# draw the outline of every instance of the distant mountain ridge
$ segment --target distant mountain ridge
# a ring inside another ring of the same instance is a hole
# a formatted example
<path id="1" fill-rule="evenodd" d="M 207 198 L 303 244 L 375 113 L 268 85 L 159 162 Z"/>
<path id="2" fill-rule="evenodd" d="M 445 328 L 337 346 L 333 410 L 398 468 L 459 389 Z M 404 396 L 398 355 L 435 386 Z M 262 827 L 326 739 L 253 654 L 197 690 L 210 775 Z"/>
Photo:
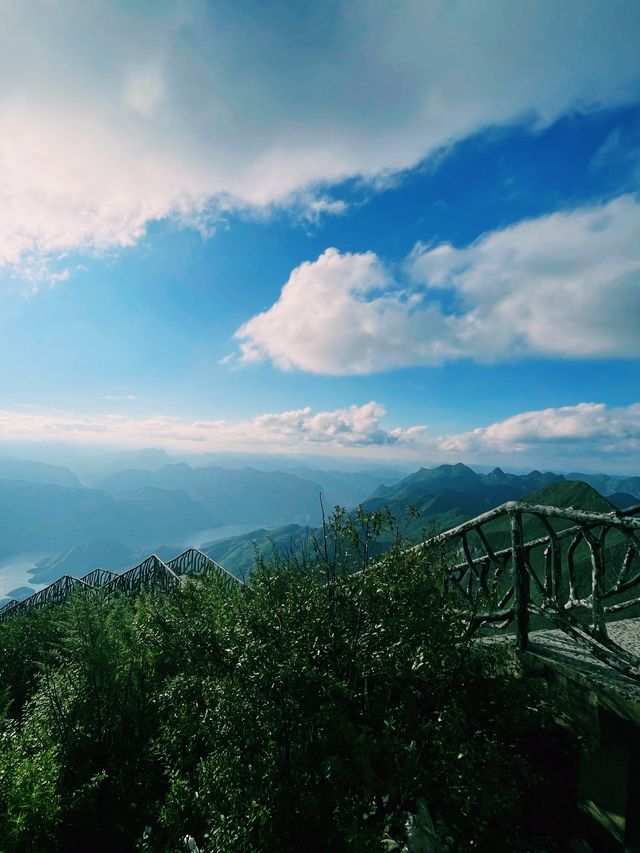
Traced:
<path id="1" fill-rule="evenodd" d="M 157 470 L 127 469 L 110 475 L 99 481 L 100 488 L 110 491 L 124 492 L 131 489 L 152 486 L 158 488 L 184 491 L 194 500 L 200 503 L 221 520 L 219 524 L 252 523 L 274 526 L 290 523 L 318 523 L 321 516 L 320 495 L 323 494 L 329 506 L 341 503 L 341 498 L 348 498 L 350 507 L 363 499 L 379 481 L 369 475 L 342 475 L 338 472 L 319 472 L 322 483 L 312 478 L 315 472 L 309 469 L 297 469 L 293 472 L 263 471 L 253 468 L 232 469 L 215 466 L 193 468 L 184 462 L 163 466 Z"/>
<path id="2" fill-rule="evenodd" d="M 149 550 L 127 546 L 117 540 L 96 540 L 75 547 L 55 556 L 40 560 L 29 573 L 31 582 L 37 584 L 47 584 L 66 574 L 81 577 L 95 568 L 102 568 L 114 571 L 123 571 L 143 561 L 149 554 Z M 165 562 L 172 559 L 186 549 L 181 545 L 173 546 L 153 546 L 153 553 Z"/>
<path id="3" fill-rule="evenodd" d="M 534 471 L 524 474 L 507 473 L 500 468 L 482 474 L 461 463 L 422 468 L 400 479 L 390 469 L 386 486 L 372 471 L 346 472 L 335 469 L 323 471 L 302 464 L 282 470 L 260 470 L 252 467 L 228 468 L 217 465 L 194 467 L 183 462 L 168 463 L 165 451 L 150 451 L 116 454 L 108 462 L 132 462 L 150 467 L 107 471 L 95 480 L 97 488 L 83 486 L 69 468 L 40 462 L 0 457 L 0 557 L 35 552 L 56 554 L 39 564 L 32 580 L 48 577 L 59 568 L 81 566 L 89 570 L 94 559 L 105 567 L 123 568 L 136 562 L 147 547 L 158 549 L 157 542 L 184 542 L 197 531 L 229 525 L 255 525 L 255 530 L 203 546 L 214 558 L 231 569 L 250 570 L 254 559 L 254 543 L 263 554 L 273 546 L 285 548 L 293 539 L 307 542 L 315 526 L 320 523 L 320 494 L 328 514 L 336 504 L 350 509 L 360 504 L 366 512 L 386 507 L 400 520 L 407 541 L 418 541 L 438 530 L 447 529 L 511 499 L 529 499 L 540 490 L 538 502 L 567 506 L 571 493 L 578 502 L 596 504 L 591 487 L 608 496 L 608 511 L 640 503 L 640 477 L 574 474 L 575 481 L 590 485 L 588 494 L 559 473 Z M 407 509 L 416 507 L 420 517 L 408 518 Z"/>
<path id="4" fill-rule="evenodd" d="M 380 488 L 361 506 L 369 513 L 386 506 L 398 520 L 406 516 L 409 508 L 419 510 L 420 518 L 408 520 L 405 533 L 411 540 L 416 541 L 436 529 L 446 529 L 489 510 L 505 501 L 518 499 L 535 490 L 545 486 L 565 482 L 564 476 L 549 472 L 533 471 L 525 475 L 508 474 L 498 467 L 487 474 L 479 474 L 464 464 L 460 463 L 453 465 L 443 465 L 428 469 L 422 468 L 393 486 Z"/>
<path id="5" fill-rule="evenodd" d="M 218 522 L 208 510 L 181 491 L 171 491 L 148 487 L 121 493 L 113 493 L 81 487 L 74 488 L 38 483 L 21 482 L 5 480 L 0 482 L 0 554 L 67 549 L 75 544 L 92 540 L 113 538 L 116 531 L 118 538 L 129 544 L 143 546 L 183 535 L 185 531 L 214 526 Z"/>
<path id="6" fill-rule="evenodd" d="M 365 511 L 372 512 L 387 507 L 399 522 L 407 542 L 417 542 L 432 534 L 452 527 L 510 500 L 518 500 L 564 507 L 575 505 L 592 511 L 611 512 L 616 507 L 586 483 L 567 481 L 564 476 L 549 472 L 533 471 L 525 475 L 508 474 L 498 468 L 487 474 L 479 474 L 463 464 L 443 465 L 429 469 L 422 468 L 392 486 L 381 486 L 361 505 Z M 256 550 L 265 556 L 274 548 L 281 551 L 307 544 L 313 531 L 307 527 L 289 526 L 270 531 L 258 530 L 202 546 L 204 550 L 231 571 L 247 573 L 251 571 Z M 418 509 L 419 515 L 416 519 L 408 513 L 409 508 Z"/>
<path id="7" fill-rule="evenodd" d="M 39 483 L 70 487 L 80 487 L 80 482 L 75 474 L 69 469 L 65 467 L 37 461 L 21 459 L 10 457 L 0 457 L 0 480 L 11 480 L 23 482 Z"/>
<path id="8" fill-rule="evenodd" d="M 631 494 L 635 497 L 640 499 L 640 476 L 623 477 L 601 474 L 571 473 L 565 476 L 567 480 L 579 480 L 587 483 L 603 495 L 608 496 L 618 492 Z"/>

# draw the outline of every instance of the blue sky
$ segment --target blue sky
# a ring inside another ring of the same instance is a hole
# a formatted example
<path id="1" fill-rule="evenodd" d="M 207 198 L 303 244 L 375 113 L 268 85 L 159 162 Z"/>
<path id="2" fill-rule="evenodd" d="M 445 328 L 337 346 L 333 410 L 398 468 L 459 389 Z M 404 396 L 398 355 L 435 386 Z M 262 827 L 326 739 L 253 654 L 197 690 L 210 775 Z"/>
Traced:
<path id="1" fill-rule="evenodd" d="M 0 441 L 125 447 L 160 446 L 180 453 L 244 449 L 438 461 L 637 472 L 640 451 L 640 8 L 635 2 L 348 3 L 250 4 L 167 2 L 132 4 L 44 2 L 4 4 L 0 53 L 0 346 Z"/>

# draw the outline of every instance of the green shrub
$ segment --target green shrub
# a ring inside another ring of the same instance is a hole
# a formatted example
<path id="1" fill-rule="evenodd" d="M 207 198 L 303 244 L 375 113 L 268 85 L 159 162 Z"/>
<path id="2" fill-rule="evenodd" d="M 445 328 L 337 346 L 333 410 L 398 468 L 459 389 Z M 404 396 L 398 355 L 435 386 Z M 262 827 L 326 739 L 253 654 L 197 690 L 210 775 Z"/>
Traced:
<path id="1" fill-rule="evenodd" d="M 46 850 L 251 851 L 494 850 L 519 850 L 530 791 L 541 797 L 547 789 L 531 745 L 537 737 L 555 736 L 554 708 L 542 686 L 523 680 L 506 649 L 469 646 L 464 619 L 441 584 L 443 567 L 438 557 L 403 551 L 383 514 L 350 518 L 339 512 L 327 521 L 326 536 L 299 559 L 292 555 L 258 561 L 250 586 L 229 588 L 216 577 L 191 581 L 172 591 L 124 599 L 76 598 L 43 620 L 36 651 L 24 651 L 24 660 L 0 663 L 9 708 L 22 708 L 21 716 L 6 721 L 0 753 L 0 815 L 4 816 L 0 850 Z M 376 537 L 383 531 L 397 543 L 385 558 L 372 562 Z M 21 654 L 11 630 L 13 654 Z"/>

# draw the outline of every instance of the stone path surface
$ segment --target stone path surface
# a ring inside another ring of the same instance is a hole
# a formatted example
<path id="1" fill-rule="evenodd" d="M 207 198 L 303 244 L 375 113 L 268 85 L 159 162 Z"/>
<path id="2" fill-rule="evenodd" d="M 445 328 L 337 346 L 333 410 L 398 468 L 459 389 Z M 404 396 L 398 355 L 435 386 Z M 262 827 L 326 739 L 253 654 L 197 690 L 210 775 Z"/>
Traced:
<path id="1" fill-rule="evenodd" d="M 585 684 L 590 683 L 594 690 L 614 691 L 623 694 L 634 703 L 640 703 L 640 681 L 626 676 L 594 656 L 588 645 L 575 640 L 559 630 L 540 630 L 531 632 L 528 654 L 544 659 L 570 673 L 574 673 Z M 640 658 L 640 617 L 608 624 L 608 634 L 613 641 Z"/>

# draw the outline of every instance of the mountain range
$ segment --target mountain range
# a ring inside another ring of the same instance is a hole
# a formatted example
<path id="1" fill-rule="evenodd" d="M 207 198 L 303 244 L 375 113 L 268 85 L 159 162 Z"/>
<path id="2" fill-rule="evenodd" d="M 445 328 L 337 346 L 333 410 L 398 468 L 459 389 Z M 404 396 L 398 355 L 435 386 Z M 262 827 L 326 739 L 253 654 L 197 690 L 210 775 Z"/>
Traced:
<path id="1" fill-rule="evenodd" d="M 319 498 L 323 489 L 319 482 L 280 471 L 263 471 L 253 468 L 229 469 L 216 466 L 193 468 L 185 463 L 165 465 L 157 470 L 128 469 L 108 475 L 96 485 L 109 492 L 123 493 L 132 490 L 150 487 L 167 490 L 181 490 L 208 510 L 211 518 L 210 527 L 239 523 L 251 523 L 275 525 L 291 522 L 302 523 L 317 522 L 321 515 Z"/>
<path id="2" fill-rule="evenodd" d="M 389 469 L 385 483 L 372 471 L 345 472 L 292 464 L 285 470 L 261 470 L 252 467 L 232 468 L 215 465 L 197 467 L 181 462 L 168 462 L 164 452 L 150 450 L 114 457 L 109 463 L 133 461 L 138 467 L 103 471 L 93 477 L 92 488 L 82 485 L 74 472 L 60 465 L 0 457 L 0 556 L 37 551 L 54 555 L 38 562 L 31 571 L 33 583 L 43 583 L 65 572 L 78 573 L 81 566 L 119 569 L 135 563 L 150 550 L 172 556 L 186 543 L 198 531 L 230 525 L 255 525 L 254 531 L 203 544 L 203 549 L 230 570 L 243 573 L 251 570 L 256 550 L 265 554 L 272 548 L 303 547 L 321 520 L 320 494 L 328 514 L 336 504 L 350 508 L 360 505 L 368 512 L 387 506 L 398 520 L 407 541 L 418 541 L 436 530 L 444 530 L 508 500 L 525 498 L 544 488 L 539 502 L 563 504 L 576 489 L 564 475 L 550 472 L 508 473 L 498 468 L 482 474 L 462 464 L 422 468 L 401 479 Z M 571 479 L 592 486 L 608 498 L 607 506 L 621 508 L 640 501 L 640 477 L 575 474 Z M 574 500 L 592 500 L 583 489 Z M 407 513 L 412 507 L 418 515 Z"/>
<path id="3" fill-rule="evenodd" d="M 6 457 L 0 457 L 0 480 L 15 480 L 23 482 L 39 483 L 69 487 L 80 487 L 81 483 L 76 475 L 68 468 L 43 462 Z"/>
<path id="4" fill-rule="evenodd" d="M 144 546 L 182 536 L 185 531 L 213 526 L 210 512 L 184 492 L 146 487 L 120 493 L 113 493 L 81 487 L 66 487 L 46 484 L 5 480 L 0 482 L 0 556 L 17 553 L 67 549 L 79 543 L 100 539 L 118 538 L 129 544 Z"/>
<path id="5" fill-rule="evenodd" d="M 392 486 L 381 486 L 360 506 L 369 513 L 387 507 L 399 523 L 404 539 L 409 543 L 416 543 L 433 534 L 462 523 L 509 500 L 515 500 L 564 507 L 574 506 L 597 512 L 609 512 L 640 502 L 640 494 L 614 495 L 615 502 L 604 497 L 586 482 L 567 480 L 563 475 L 534 471 L 524 475 L 508 474 L 497 468 L 487 474 L 479 474 L 463 464 L 438 466 L 430 469 L 423 468 Z M 229 570 L 239 574 L 251 571 L 256 551 L 267 556 L 272 549 L 282 551 L 307 547 L 314 530 L 296 524 L 270 531 L 259 530 L 201 546 L 207 553 Z M 501 545 L 508 532 L 503 522 L 496 522 L 492 532 Z M 524 531 L 530 538 L 543 533 L 534 526 Z M 381 537 L 380 548 L 384 547 L 392 537 L 391 533 Z M 408 510 L 417 510 L 417 517 Z"/>

